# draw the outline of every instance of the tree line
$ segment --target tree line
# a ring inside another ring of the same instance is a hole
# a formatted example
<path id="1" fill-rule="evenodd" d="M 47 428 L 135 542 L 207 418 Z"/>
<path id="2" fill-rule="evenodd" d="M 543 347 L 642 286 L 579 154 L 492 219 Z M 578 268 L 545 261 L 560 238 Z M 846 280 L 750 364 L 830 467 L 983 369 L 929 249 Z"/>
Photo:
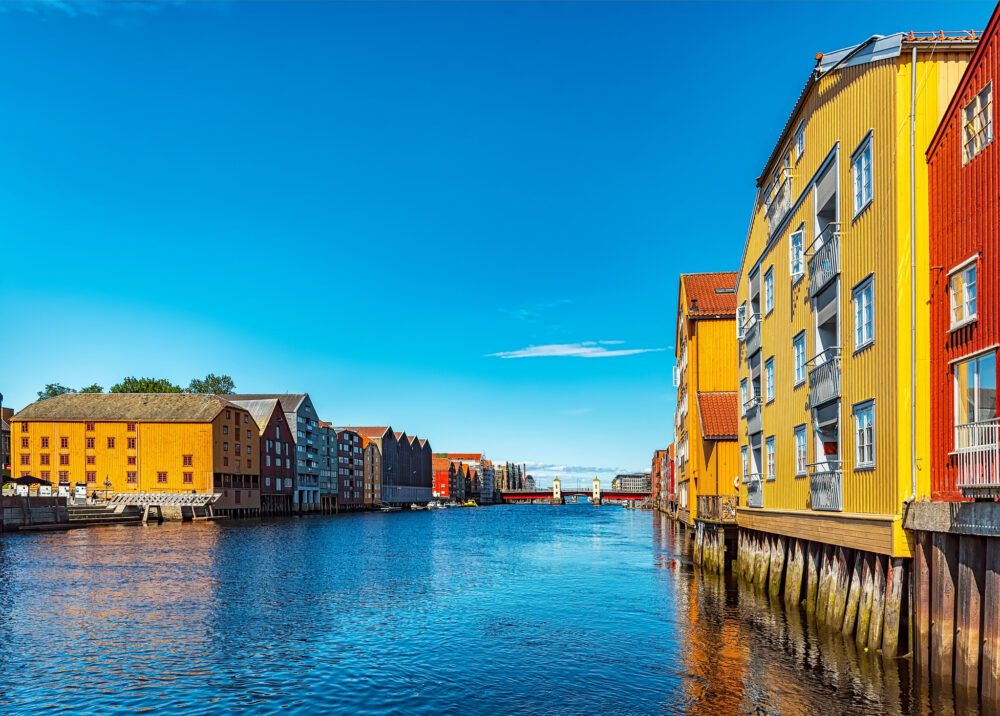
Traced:
<path id="1" fill-rule="evenodd" d="M 137 377 L 130 376 L 109 388 L 108 393 L 180 393 L 184 390 L 169 379 L 161 378 Z M 201 379 L 193 378 L 186 389 L 192 393 L 225 395 L 235 393 L 237 389 L 232 378 L 227 375 L 217 375 L 210 373 Z M 104 387 L 96 383 L 76 389 L 57 383 L 46 384 L 43 390 L 37 392 L 39 401 L 67 393 L 104 393 Z"/>

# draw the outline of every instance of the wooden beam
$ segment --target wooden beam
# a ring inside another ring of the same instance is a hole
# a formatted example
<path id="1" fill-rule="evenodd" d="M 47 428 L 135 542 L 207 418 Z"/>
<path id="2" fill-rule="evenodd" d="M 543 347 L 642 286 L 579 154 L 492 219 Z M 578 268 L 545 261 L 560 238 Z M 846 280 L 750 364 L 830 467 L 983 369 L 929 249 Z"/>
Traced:
<path id="1" fill-rule="evenodd" d="M 866 648 L 868 644 L 868 638 L 872 608 L 875 561 L 874 555 L 866 553 L 862 569 L 861 594 L 860 592 L 857 622 L 855 633 L 855 642 L 859 648 Z"/>
<path id="2" fill-rule="evenodd" d="M 829 602 L 827 610 L 827 624 L 834 629 L 840 630 L 843 623 L 847 600 L 850 575 L 849 557 L 851 550 L 838 546 L 834 550 L 832 565 L 832 572 Z"/>
<path id="3" fill-rule="evenodd" d="M 987 542 L 987 548 L 985 564 L 984 593 L 983 609 L 984 613 L 983 636 L 981 697 L 984 707 L 984 713 L 991 711 L 1000 714 L 1000 538 L 989 538 Z"/>
<path id="4" fill-rule="evenodd" d="M 956 691 L 972 698 L 977 693 L 982 644 L 981 628 L 986 552 L 985 537 L 962 535 L 959 539 L 958 577 L 956 611 L 955 673 L 954 680 Z"/>
<path id="5" fill-rule="evenodd" d="M 852 566 L 850 572 L 846 603 L 841 628 L 842 635 L 852 636 L 857 615 L 861 592 L 862 567 L 864 560 L 864 553 L 856 550 L 853 555 Z"/>
<path id="6" fill-rule="evenodd" d="M 769 596 L 775 600 L 779 598 L 785 566 L 785 557 L 787 550 L 787 538 L 782 536 L 775 536 L 772 541 L 772 547 L 770 565 Z"/>
<path id="7" fill-rule="evenodd" d="M 958 539 L 956 535 L 934 532 L 931 539 L 931 608 L 930 653 L 930 672 L 933 680 L 951 686 L 953 678 L 954 667 L 955 594 L 956 590 Z"/>
<path id="8" fill-rule="evenodd" d="M 916 535 L 913 565 L 913 584 L 912 593 L 913 603 L 911 607 L 913 622 L 913 654 L 915 678 L 918 683 L 929 680 L 930 634 L 930 614 L 931 592 L 930 586 L 931 534 L 920 530 Z"/>
<path id="9" fill-rule="evenodd" d="M 898 652 L 901 611 L 905 571 L 905 562 L 900 558 L 891 558 L 888 563 L 888 568 L 886 598 L 884 610 L 883 633 L 881 650 L 883 657 L 894 658 Z"/>
<path id="10" fill-rule="evenodd" d="M 821 546 L 813 542 L 807 542 L 806 553 L 806 598 L 805 602 L 807 615 L 815 613 L 817 601 L 819 574 L 819 563 Z"/>
<path id="11" fill-rule="evenodd" d="M 789 556 L 786 571 L 785 594 L 785 603 L 788 608 L 796 608 L 800 604 L 805 563 L 805 553 L 802 540 L 793 539 L 789 547 Z"/>
<path id="12" fill-rule="evenodd" d="M 817 619 L 820 624 L 826 624 L 832 568 L 831 566 L 833 549 L 832 545 L 823 545 L 822 549 L 819 576 L 819 589 L 817 598 L 816 613 Z"/>
<path id="13" fill-rule="evenodd" d="M 875 565 L 868 645 L 871 651 L 881 646 L 883 627 L 886 590 L 886 557 L 882 555 L 875 555 Z"/>

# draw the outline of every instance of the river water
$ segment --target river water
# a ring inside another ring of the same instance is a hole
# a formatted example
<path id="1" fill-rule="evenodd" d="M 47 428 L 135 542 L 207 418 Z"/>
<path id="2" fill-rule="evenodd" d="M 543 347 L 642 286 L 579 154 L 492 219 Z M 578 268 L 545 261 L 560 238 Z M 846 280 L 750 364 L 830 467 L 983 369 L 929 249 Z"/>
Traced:
<path id="1" fill-rule="evenodd" d="M 803 615 L 786 613 L 728 581 L 695 572 L 686 556 L 685 532 L 659 514 L 580 504 L 561 507 L 524 505 L 441 511 L 82 529 L 68 532 L 5 535 L 0 542 L 0 713 L 108 713 L 146 711 L 187 714 L 244 710 L 262 713 L 597 714 L 693 713 L 714 714 L 966 713 L 948 699 L 933 700 L 910 689 L 906 660 L 883 666 L 878 659 L 853 653 L 842 638 L 817 633 Z"/>

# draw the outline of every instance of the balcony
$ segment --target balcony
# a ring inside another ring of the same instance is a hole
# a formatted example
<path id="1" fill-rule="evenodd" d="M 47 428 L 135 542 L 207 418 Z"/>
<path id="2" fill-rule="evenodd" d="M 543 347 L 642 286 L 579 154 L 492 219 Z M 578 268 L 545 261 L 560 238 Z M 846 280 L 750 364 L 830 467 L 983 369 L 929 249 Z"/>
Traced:
<path id="1" fill-rule="evenodd" d="M 814 297 L 838 275 L 840 270 L 839 259 L 839 247 L 840 227 L 839 223 L 830 223 L 809 247 L 808 254 L 809 285 L 810 297 Z M 819 244 L 819 248 L 814 248 Z"/>
<path id="2" fill-rule="evenodd" d="M 785 167 L 772 185 L 772 194 L 766 198 L 766 215 L 770 232 L 774 232 L 791 208 L 792 204 L 792 175 L 790 169 Z"/>
<path id="3" fill-rule="evenodd" d="M 810 488 L 811 506 L 813 510 L 824 511 L 843 511 L 842 481 L 842 470 L 831 468 L 838 463 L 823 463 L 811 465 L 810 480 Z"/>
<path id="4" fill-rule="evenodd" d="M 839 348 L 830 348 L 818 354 L 807 364 L 812 366 L 808 371 L 809 393 L 809 406 L 814 408 L 835 399 L 839 398 L 841 394 L 841 361 Z"/>
<path id="5" fill-rule="evenodd" d="M 761 349 L 761 338 L 759 314 L 749 314 L 746 319 L 743 325 L 744 340 L 746 347 L 746 354 L 748 358 L 753 355 Z"/>
<path id="6" fill-rule="evenodd" d="M 743 407 L 747 423 L 747 434 L 753 434 L 758 433 L 762 431 L 761 401 L 759 397 L 753 397 L 746 402 Z"/>
<path id="7" fill-rule="evenodd" d="M 1000 420 L 993 419 L 985 421 L 955 426 L 955 456 L 957 468 L 956 485 L 966 497 L 1000 497 Z"/>
<path id="8" fill-rule="evenodd" d="M 748 506 L 752 508 L 763 508 L 763 484 L 762 475 L 758 473 L 751 473 L 745 476 L 748 493 Z"/>
<path id="9" fill-rule="evenodd" d="M 730 523 L 734 523 L 736 519 L 736 509 L 739 503 L 739 495 L 698 495 L 697 500 L 697 515 L 698 519 Z"/>

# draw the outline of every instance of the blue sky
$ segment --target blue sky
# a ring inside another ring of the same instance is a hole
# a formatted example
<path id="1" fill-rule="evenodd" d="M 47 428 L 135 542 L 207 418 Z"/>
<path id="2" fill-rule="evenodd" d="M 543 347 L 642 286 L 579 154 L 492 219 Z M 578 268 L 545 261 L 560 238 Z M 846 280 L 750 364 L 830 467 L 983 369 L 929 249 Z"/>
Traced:
<path id="1" fill-rule="evenodd" d="M 465 2 L 11 2 L 0 4 L 0 237 L 0 261 L 8 311 L 0 381 L 6 404 L 19 409 L 46 383 L 110 385 L 126 375 L 166 376 L 182 384 L 207 372 L 230 373 L 242 391 L 309 391 L 323 418 L 342 424 L 389 424 L 430 438 L 435 450 L 486 451 L 491 457 L 534 463 L 535 474 L 594 475 L 648 467 L 651 451 L 671 441 L 673 333 L 678 272 L 737 268 L 758 173 L 819 51 L 842 48 L 878 32 L 983 29 L 993 6 L 990 2 L 791 3 Z"/>

